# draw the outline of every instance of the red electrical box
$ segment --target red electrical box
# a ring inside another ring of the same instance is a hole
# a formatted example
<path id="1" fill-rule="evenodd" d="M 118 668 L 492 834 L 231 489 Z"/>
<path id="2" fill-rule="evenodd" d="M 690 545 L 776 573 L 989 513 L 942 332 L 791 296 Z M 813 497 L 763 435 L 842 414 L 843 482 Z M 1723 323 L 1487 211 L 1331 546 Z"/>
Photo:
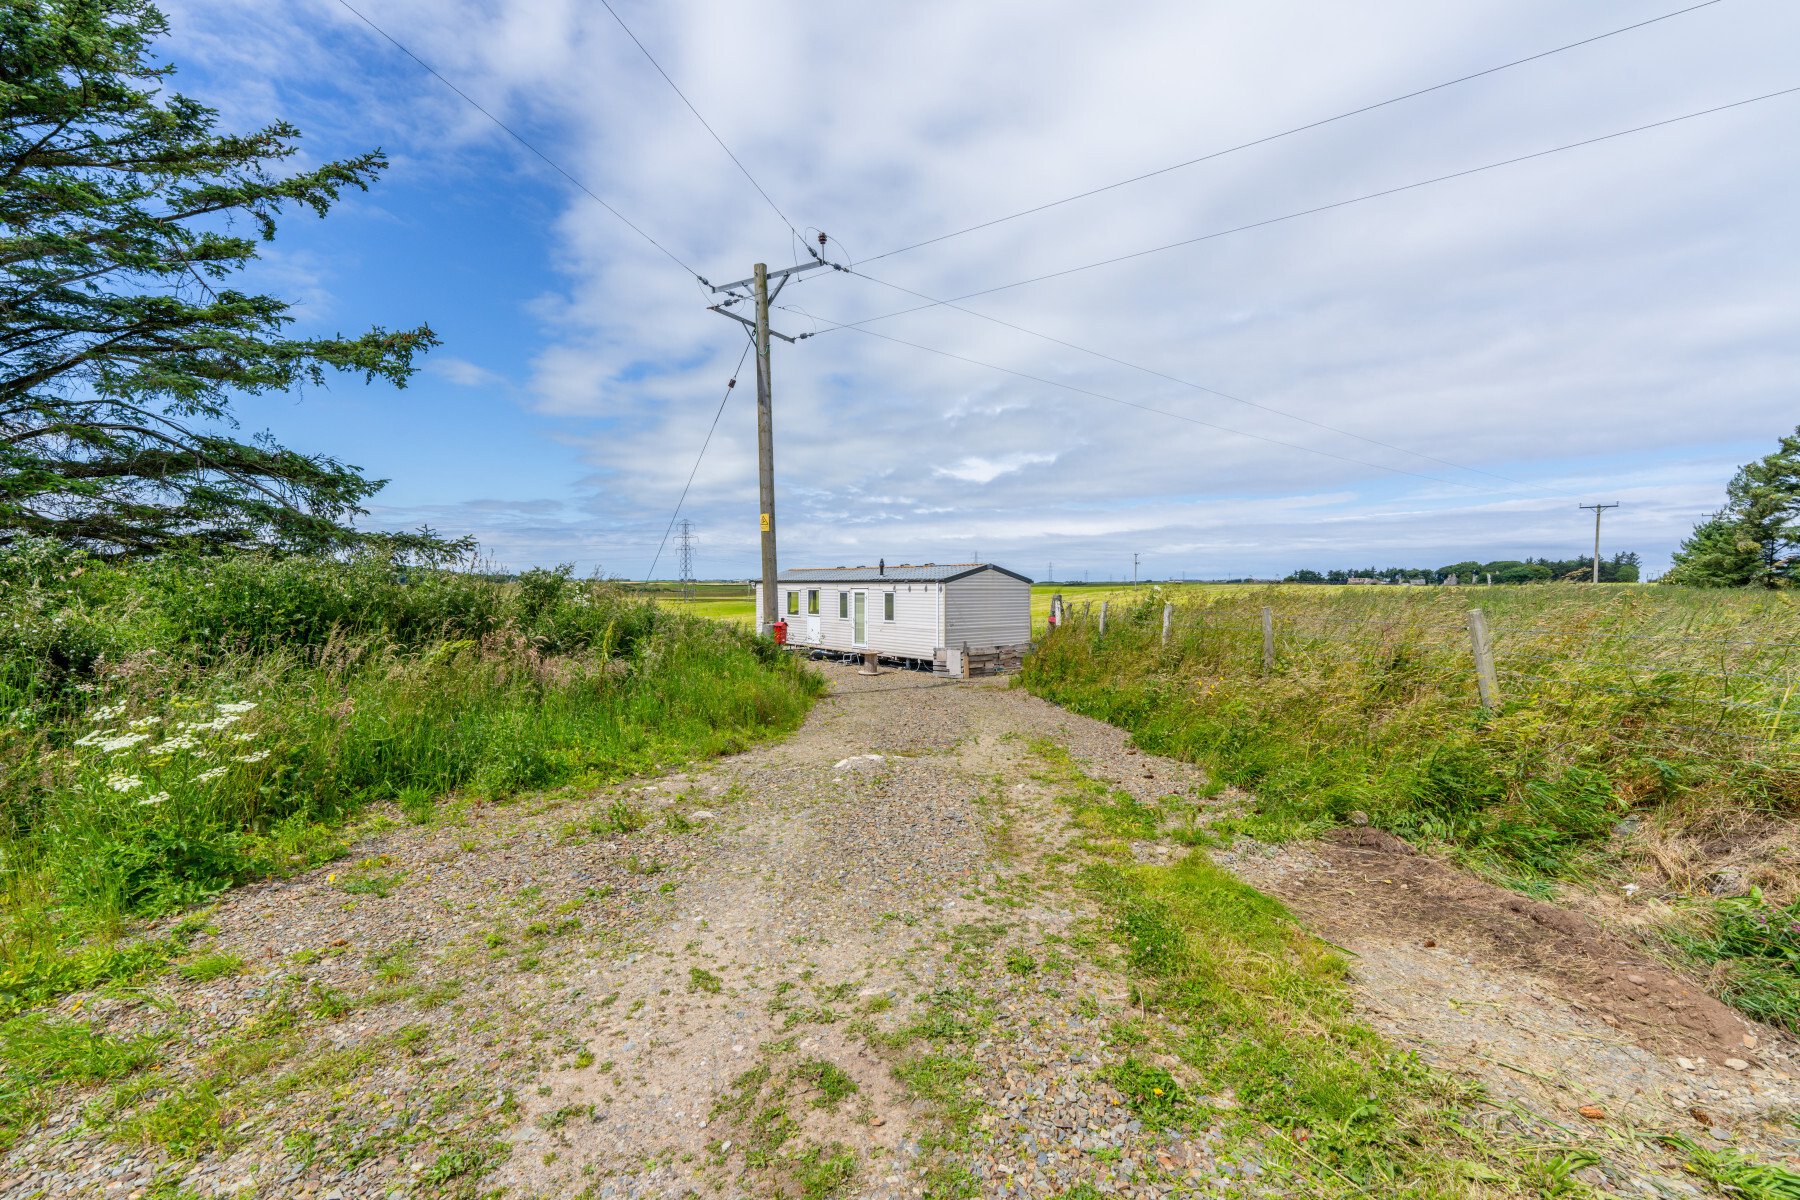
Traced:
<path id="1" fill-rule="evenodd" d="M 772 628 L 774 639 L 778 645 L 784 645 L 787 639 L 788 627 L 786 621 L 777 621 Z"/>

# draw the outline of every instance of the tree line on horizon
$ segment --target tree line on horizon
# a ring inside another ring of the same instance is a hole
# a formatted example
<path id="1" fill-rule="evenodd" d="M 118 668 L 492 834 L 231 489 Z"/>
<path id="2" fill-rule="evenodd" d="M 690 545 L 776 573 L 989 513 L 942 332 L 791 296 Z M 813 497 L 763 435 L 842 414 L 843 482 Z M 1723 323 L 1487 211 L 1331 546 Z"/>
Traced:
<path id="1" fill-rule="evenodd" d="M 1501 560 L 1484 563 L 1471 560 L 1436 568 L 1369 568 L 1320 571 L 1300 568 L 1281 581 L 1288 583 L 1346 584 L 1353 579 L 1371 579 L 1396 584 L 1414 581 L 1438 585 L 1453 575 L 1460 583 L 1487 582 L 1490 575 L 1494 584 L 1513 584 L 1557 581 L 1590 582 L 1593 574 L 1593 560 L 1590 555 L 1564 560 L 1528 557 L 1523 560 Z M 1600 562 L 1601 583 L 1635 583 L 1640 579 L 1641 558 L 1636 552 L 1624 551 Z"/>

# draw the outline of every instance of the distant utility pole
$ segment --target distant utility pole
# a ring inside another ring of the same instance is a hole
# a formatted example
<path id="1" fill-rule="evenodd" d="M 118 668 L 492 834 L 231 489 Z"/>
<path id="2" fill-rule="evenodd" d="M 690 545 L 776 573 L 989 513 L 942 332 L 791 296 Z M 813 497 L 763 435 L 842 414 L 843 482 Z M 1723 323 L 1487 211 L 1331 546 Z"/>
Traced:
<path id="1" fill-rule="evenodd" d="M 1133 587 L 1135 590 L 1138 585 L 1138 572 L 1139 554 L 1134 551 L 1133 558 Z"/>
<path id="2" fill-rule="evenodd" d="M 1577 505 L 1582 509 L 1593 509 L 1595 513 L 1595 528 L 1594 549 L 1592 569 L 1592 581 L 1597 585 L 1600 581 L 1600 572 L 1599 565 L 1601 516 L 1605 509 L 1619 507 L 1619 503 L 1611 504 Z"/>
<path id="3" fill-rule="evenodd" d="M 728 298 L 709 308 L 750 328 L 755 345 L 757 380 L 757 409 L 761 558 L 764 603 L 757 624 L 758 631 L 767 634 L 778 619 L 776 530 L 775 523 L 770 337 L 793 343 L 813 335 L 809 333 L 791 337 L 772 330 L 769 325 L 769 307 L 791 276 L 823 267 L 843 268 L 827 261 L 809 247 L 816 261 L 771 272 L 763 263 L 754 264 L 752 277 L 717 287 L 701 277 L 701 281 L 715 294 L 724 293 Z M 753 301 L 754 321 L 729 310 L 735 303 Z M 770 278 L 779 280 L 773 293 L 769 289 Z M 822 247 L 828 238 L 821 232 L 819 242 Z"/>
<path id="4" fill-rule="evenodd" d="M 683 518 L 679 524 L 678 545 L 678 562 L 679 572 L 678 595 L 683 601 L 692 601 L 694 597 L 694 579 L 692 563 L 693 540 L 692 525 L 690 520 Z"/>

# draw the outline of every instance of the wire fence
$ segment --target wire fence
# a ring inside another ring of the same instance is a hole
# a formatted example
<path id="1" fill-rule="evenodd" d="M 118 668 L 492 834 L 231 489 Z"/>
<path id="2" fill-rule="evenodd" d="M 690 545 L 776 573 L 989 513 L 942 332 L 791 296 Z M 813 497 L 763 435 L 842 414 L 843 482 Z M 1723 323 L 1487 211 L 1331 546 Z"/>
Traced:
<path id="1" fill-rule="evenodd" d="M 1532 624 L 1490 627 L 1483 608 L 1469 609 L 1464 623 L 1334 614 L 1284 612 L 1264 606 L 1258 614 L 1213 612 L 1201 606 L 1091 601 L 1057 607 L 1051 627 L 1067 635 L 1092 637 L 1099 651 L 1124 638 L 1194 662 L 1197 670 L 1224 678 L 1236 675 L 1317 675 L 1327 688 L 1336 669 L 1354 664 L 1501 716 L 1545 705 L 1568 714 L 1584 710 L 1609 736 L 1679 739 L 1684 747 L 1716 753 L 1800 756 L 1800 642 L 1738 637 L 1673 635 L 1586 628 L 1542 628 Z M 1598 658 L 1593 649 L 1611 646 Z"/>

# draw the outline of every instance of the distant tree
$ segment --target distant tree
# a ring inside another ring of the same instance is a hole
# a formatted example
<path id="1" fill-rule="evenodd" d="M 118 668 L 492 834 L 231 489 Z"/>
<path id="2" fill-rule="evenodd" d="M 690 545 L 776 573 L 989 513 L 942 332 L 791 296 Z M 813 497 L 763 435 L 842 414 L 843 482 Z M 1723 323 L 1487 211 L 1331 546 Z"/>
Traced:
<path id="1" fill-rule="evenodd" d="M 1800 565 L 1800 430 L 1780 438 L 1777 451 L 1739 469 L 1727 488 L 1727 506 L 1698 524 L 1673 557 L 1674 566 L 1661 580 L 1666 583 L 1706 587 L 1757 586 L 1779 588 L 1793 585 Z"/>
<path id="2" fill-rule="evenodd" d="M 1673 567 L 1660 578 L 1662 583 L 1699 587 L 1746 587 L 1758 582 L 1762 570 L 1761 545 L 1724 509 L 1698 524 L 1672 556 Z"/>
<path id="3" fill-rule="evenodd" d="M 384 484 L 331 457 L 290 451 L 265 434 L 245 442 L 233 437 L 232 396 L 323 383 L 325 367 L 405 385 L 417 355 L 438 343 L 428 326 L 392 333 L 378 327 L 356 338 L 289 339 L 287 303 L 229 288 L 223 281 L 257 256 L 257 241 L 273 239 L 277 218 L 290 204 L 323 216 L 346 186 L 365 190 L 386 163 L 379 150 L 284 177 L 270 168 L 296 152 L 299 131 L 282 121 L 244 135 L 215 133 L 215 111 L 161 87 L 174 68 L 151 58 L 151 40 L 168 32 L 165 18 L 146 0 L 6 0 L 0 11 L 0 546 L 21 534 L 47 535 L 106 555 L 151 553 L 176 541 L 218 549 L 258 546 L 313 550 L 342 547 L 363 537 L 347 523 Z M 427 534 L 388 539 L 401 548 L 441 546 Z M 235 218 L 255 237 L 230 232 Z"/>
<path id="4" fill-rule="evenodd" d="M 1320 583 L 1325 582 L 1325 576 L 1317 571 L 1309 569 L 1299 569 L 1286 578 L 1283 582 L 1296 583 Z"/>

